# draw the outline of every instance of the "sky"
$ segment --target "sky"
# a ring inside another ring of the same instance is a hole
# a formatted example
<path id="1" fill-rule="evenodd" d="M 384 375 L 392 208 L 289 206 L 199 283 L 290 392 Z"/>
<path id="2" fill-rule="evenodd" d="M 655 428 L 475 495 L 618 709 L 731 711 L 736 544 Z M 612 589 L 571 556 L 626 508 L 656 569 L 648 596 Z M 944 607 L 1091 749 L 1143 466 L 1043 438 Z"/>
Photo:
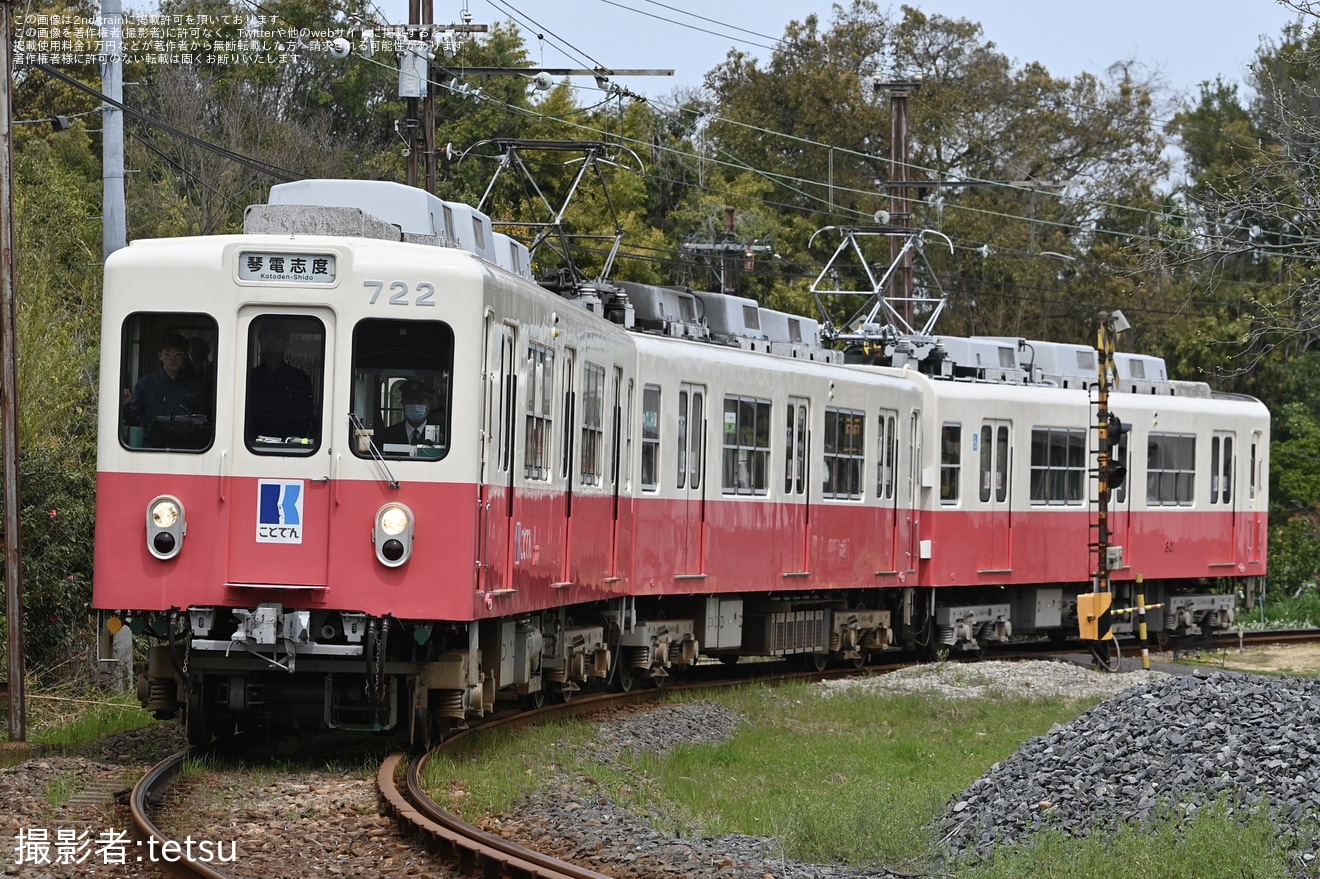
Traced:
<path id="1" fill-rule="evenodd" d="M 1101 73 L 1116 61 L 1134 59 L 1162 73 L 1169 87 L 1194 96 L 1198 83 L 1218 76 L 1240 83 L 1262 36 L 1276 38 L 1297 13 L 1270 0 L 965 0 L 905 0 L 927 13 L 980 22 L 984 36 L 1017 65 L 1039 60 L 1053 75 L 1071 77 L 1083 72 Z M 473 0 L 432 0 L 436 22 L 457 20 L 466 6 L 474 23 L 519 22 L 534 63 L 549 67 L 586 67 L 674 69 L 673 77 L 621 78 L 618 83 L 640 93 L 662 98 L 676 86 L 699 86 L 705 73 L 723 61 L 732 47 L 764 59 L 788 22 L 816 12 L 828 27 L 832 4 L 815 0 Z M 376 0 L 394 22 L 407 20 L 405 0 Z M 879 5 L 898 14 L 899 2 Z"/>

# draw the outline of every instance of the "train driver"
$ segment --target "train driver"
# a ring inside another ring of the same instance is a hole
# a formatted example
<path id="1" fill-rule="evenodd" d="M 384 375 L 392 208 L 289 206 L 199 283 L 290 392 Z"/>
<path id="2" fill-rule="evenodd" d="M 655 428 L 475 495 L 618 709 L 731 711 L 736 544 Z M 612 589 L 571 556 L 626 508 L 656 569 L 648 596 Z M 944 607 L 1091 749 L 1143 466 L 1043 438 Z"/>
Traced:
<path id="1" fill-rule="evenodd" d="M 379 448 L 388 453 L 392 450 L 386 446 L 424 447 L 436 445 L 437 429 L 427 423 L 434 395 L 428 384 L 415 380 L 408 380 L 401 383 L 400 395 L 404 416 L 402 420 L 379 431 L 373 438 Z"/>
<path id="2" fill-rule="evenodd" d="M 207 410 L 203 390 L 196 376 L 186 369 L 188 342 L 180 333 L 173 332 L 163 335 L 158 352 L 161 368 L 141 377 L 131 391 L 124 389 L 125 419 L 130 428 L 130 437 L 136 436 L 135 427 L 145 428 L 145 441 L 147 445 L 162 447 L 174 444 L 166 434 L 166 424 L 177 421 L 188 421 L 192 416 L 205 414 Z M 134 439 L 133 444 L 140 445 L 142 441 Z"/>

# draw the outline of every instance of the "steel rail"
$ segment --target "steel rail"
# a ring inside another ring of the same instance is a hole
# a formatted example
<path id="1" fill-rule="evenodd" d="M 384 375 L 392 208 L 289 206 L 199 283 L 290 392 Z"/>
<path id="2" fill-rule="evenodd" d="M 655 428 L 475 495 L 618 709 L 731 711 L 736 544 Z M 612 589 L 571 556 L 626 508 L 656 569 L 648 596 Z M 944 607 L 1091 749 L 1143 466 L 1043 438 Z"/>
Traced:
<path id="1" fill-rule="evenodd" d="M 181 772 L 185 760 L 192 755 L 193 751 L 182 751 L 167 758 L 150 769 L 134 786 L 131 792 L 129 805 L 133 832 L 139 848 L 145 847 L 151 852 L 162 851 L 167 843 L 174 842 L 159 829 L 150 816 L 148 806 L 149 802 L 159 802 L 164 792 Z M 176 877 L 201 877 L 205 879 L 233 879 L 229 874 L 219 871 L 205 863 L 181 857 L 174 861 L 163 857 L 150 860 L 153 865 Z M 144 862 L 140 854 L 137 862 Z"/>

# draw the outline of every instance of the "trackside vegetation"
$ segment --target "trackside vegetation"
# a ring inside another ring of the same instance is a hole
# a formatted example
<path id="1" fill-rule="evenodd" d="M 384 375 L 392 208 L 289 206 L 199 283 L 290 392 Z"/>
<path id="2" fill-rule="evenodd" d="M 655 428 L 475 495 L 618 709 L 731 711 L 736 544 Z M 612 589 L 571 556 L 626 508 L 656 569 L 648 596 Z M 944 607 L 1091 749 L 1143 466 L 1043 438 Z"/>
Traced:
<path id="1" fill-rule="evenodd" d="M 1220 804 L 1202 810 L 1176 833 L 1171 817 L 1125 829 L 1115 836 L 1073 839 L 1048 831 L 1021 845 L 1003 848 L 979 863 L 943 863 L 930 825 L 951 798 L 1025 742 L 1093 707 L 1095 701 L 989 699 L 969 700 L 853 693 L 847 698 L 826 698 L 805 684 L 774 688 L 754 687 L 673 697 L 709 699 L 739 713 L 746 721 L 732 740 L 714 745 L 684 746 L 664 755 L 626 753 L 609 766 L 587 758 L 594 722 L 588 719 L 482 738 L 469 751 L 432 766 L 427 781 L 434 797 L 470 819 L 504 811 L 555 770 L 592 778 L 619 803 L 644 813 L 659 831 L 685 837 L 742 834 L 777 837 L 787 859 L 978 879 L 1047 876 L 1057 879 L 1111 879 L 1115 876 L 1154 875 L 1176 879 L 1268 879 L 1295 876 L 1295 867 L 1266 814 L 1241 815 Z"/>

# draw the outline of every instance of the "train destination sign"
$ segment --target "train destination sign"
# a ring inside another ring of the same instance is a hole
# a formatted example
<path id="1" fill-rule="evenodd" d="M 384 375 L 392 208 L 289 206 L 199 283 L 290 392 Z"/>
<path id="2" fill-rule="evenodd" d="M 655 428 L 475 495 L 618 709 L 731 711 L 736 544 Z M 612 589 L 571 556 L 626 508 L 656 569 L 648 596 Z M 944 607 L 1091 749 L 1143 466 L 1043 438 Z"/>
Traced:
<path id="1" fill-rule="evenodd" d="M 322 284 L 335 282 L 336 264 L 334 254 L 316 253 L 284 253 L 241 251 L 239 255 L 238 275 L 240 280 L 249 281 L 312 283 Z"/>

